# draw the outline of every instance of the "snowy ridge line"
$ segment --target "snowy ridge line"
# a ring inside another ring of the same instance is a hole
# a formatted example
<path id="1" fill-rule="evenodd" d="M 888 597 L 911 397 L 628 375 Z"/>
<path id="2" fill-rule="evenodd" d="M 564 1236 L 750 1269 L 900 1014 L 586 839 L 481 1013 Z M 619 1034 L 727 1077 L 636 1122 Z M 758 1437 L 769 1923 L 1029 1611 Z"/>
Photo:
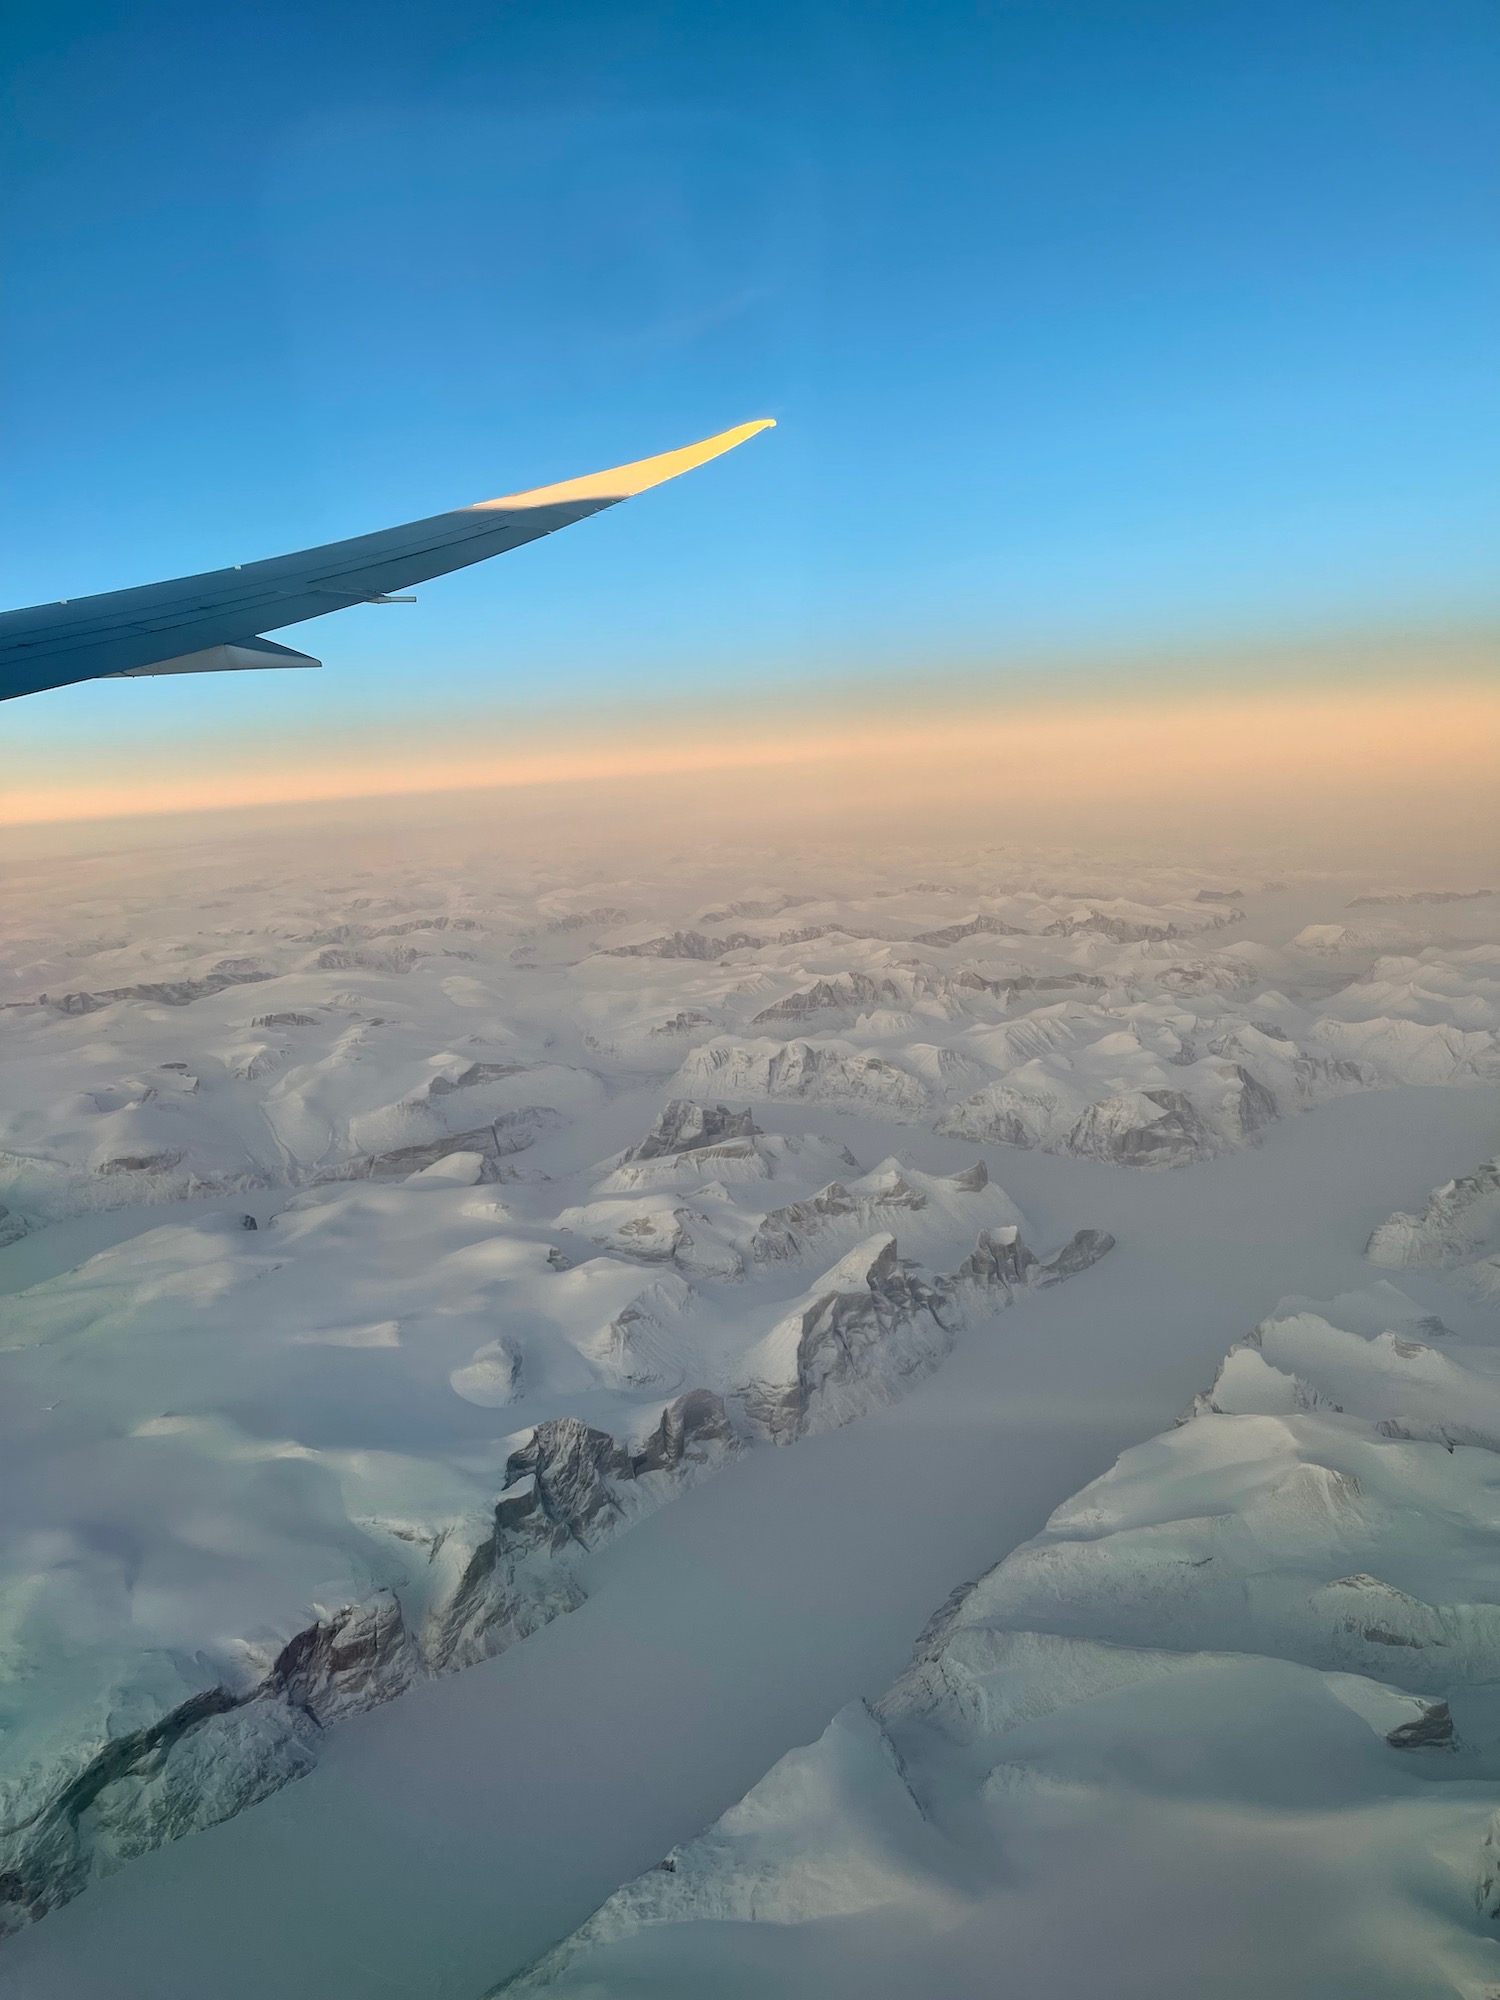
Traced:
<path id="1" fill-rule="evenodd" d="M 1374 1230 L 1365 1248 L 1371 1262 L 1387 1268 L 1424 1267 L 1446 1271 L 1456 1285 L 1478 1298 L 1500 1298 L 1500 1158 L 1434 1190 L 1420 1217 L 1397 1211 Z"/>
<path id="2" fill-rule="evenodd" d="M 0 1936 L 34 1922 L 81 1891 L 92 1875 L 189 1833 L 219 1823 L 307 1773 L 317 1761 L 317 1739 L 329 1724 L 397 1697 L 419 1679 L 456 1671 L 494 1654 L 583 1600 L 570 1563 L 670 1496 L 661 1475 L 676 1486 L 709 1468 L 736 1445 L 720 1398 L 696 1390 L 666 1406 L 657 1427 L 634 1454 L 573 1418 L 544 1423 L 511 1458 L 490 1531 L 468 1545 L 439 1537 L 429 1558 L 447 1572 L 418 1629 L 409 1628 L 398 1593 L 387 1588 L 314 1620 L 281 1645 L 263 1678 L 242 1689 L 216 1682 L 193 1693 L 145 1726 L 118 1735 L 110 1716 L 92 1738 L 71 1743 L 51 1771 L 34 1765 L 0 1784 Z"/>
<path id="3" fill-rule="evenodd" d="M 991 1572 L 954 1590 L 919 1638 L 909 1668 L 877 1703 L 843 1709 L 816 1743 L 792 1751 L 713 1826 L 609 1898 L 576 1932 L 490 1994 L 610 1996 L 646 1984 L 665 1997 L 708 1989 L 737 1962 L 739 1924 L 775 1926 L 773 1958 L 788 1991 L 811 1992 L 815 1924 L 834 1923 L 849 1990 L 899 1935 L 908 1977 L 935 1992 L 1005 1948 L 998 1921 L 1024 1922 L 1013 1882 L 1044 1901 L 1076 1875 L 1081 1852 L 1107 1867 L 1098 1829 L 1150 1844 L 1158 1904 L 1145 1918 L 1173 1931 L 1172 1879 L 1189 1857 L 1216 1897 L 1216 1923 L 1247 1924 L 1279 1876 L 1270 1855 L 1288 1846 L 1321 1886 L 1320 1919 L 1339 1943 L 1323 1971 L 1296 1964 L 1297 1992 L 1323 1991 L 1334 1976 L 1382 1997 L 1419 1991 L 1490 2000 L 1500 1893 L 1500 1727 L 1488 1695 L 1500 1678 L 1500 1348 L 1463 1342 L 1385 1281 L 1325 1304 L 1290 1299 L 1231 1352 L 1175 1429 L 1127 1452 Z M 1188 1949 L 1162 1993 L 1201 1992 L 1202 1963 Z M 1276 1939 L 1254 1946 L 1282 1991 L 1294 1969 Z M 1364 1898 L 1394 1918 L 1359 1942 Z M 961 1940 L 972 1923 L 983 1954 L 971 1964 Z"/>
<path id="4" fill-rule="evenodd" d="M 12 1299 L 0 1355 L 10 1530 L 1 1536 L 0 1930 L 17 1928 L 77 1894 L 93 1874 L 242 1810 L 314 1766 L 322 1728 L 435 1675 L 474 1665 L 582 1602 L 578 1562 L 749 1442 L 787 1443 L 887 1404 L 947 1354 L 960 1328 L 1089 1266 L 1112 1241 L 1087 1229 L 1045 1260 L 1026 1246 L 1016 1208 L 980 1164 L 946 1177 L 888 1163 L 867 1175 L 833 1142 L 762 1134 L 747 1112 L 671 1100 L 642 1140 L 604 1166 L 671 1177 L 734 1164 L 815 1192 L 746 1213 L 713 1181 L 689 1210 L 676 1193 L 602 1201 L 523 1224 L 486 1191 L 481 1154 L 446 1155 L 393 1184 L 364 1180 L 313 1188 L 252 1231 L 230 1215 L 152 1230 Z M 534 1420 L 517 1432 L 512 1417 L 465 1420 L 528 1402 Z M 256 1436 L 253 1414 L 267 1400 L 284 1432 Z M 890 1220 L 911 1231 L 927 1262 L 902 1256 Z M 411 1444 L 391 1437 L 392 1403 L 412 1415 Z M 811 1179 L 839 1158 L 854 1168 L 847 1185 Z M 963 1242 L 973 1246 L 946 1274 L 929 1264 Z M 576 1240 L 593 1231 L 612 1255 Z M 34 1491 L 55 1496 L 38 1519 Z"/>
<path id="5" fill-rule="evenodd" d="M 922 1124 L 971 1142 L 1025 1146 L 1147 1169 L 1184 1166 L 1254 1142 L 1268 1121 L 1355 1089 L 1410 1083 L 1457 1085 L 1500 1077 L 1500 945 L 1432 944 L 1406 914 L 1370 911 L 1360 925 L 1309 923 L 1277 949 L 1247 934 L 1242 898 L 1185 870 L 1116 885 L 1078 872 L 1042 889 L 998 886 L 989 866 L 970 864 L 953 883 L 892 890 L 865 875 L 851 887 L 737 897 L 691 872 L 678 901 L 651 893 L 660 916 L 642 920 L 640 887 L 607 880 L 519 895 L 425 880 L 395 898 L 256 882 L 230 924 L 222 892 L 177 910 L 174 934 L 136 898 L 127 935 L 97 933 L 98 909 L 46 911 L 45 938 L 11 948 L 11 989 L 47 995 L 47 1004 L 12 1007 L 6 1088 L 0 1095 L 0 1201 L 27 1224 L 108 1207 L 405 1171 L 454 1151 L 480 1151 L 494 1180 L 531 1172 L 509 1162 L 523 1137 L 541 1172 L 612 1095 L 649 1081 L 684 1097 L 810 1104 Z M 798 926 L 707 931 L 708 916 L 795 909 Z M 1474 927 L 1490 905 L 1465 898 L 1442 921 Z"/>

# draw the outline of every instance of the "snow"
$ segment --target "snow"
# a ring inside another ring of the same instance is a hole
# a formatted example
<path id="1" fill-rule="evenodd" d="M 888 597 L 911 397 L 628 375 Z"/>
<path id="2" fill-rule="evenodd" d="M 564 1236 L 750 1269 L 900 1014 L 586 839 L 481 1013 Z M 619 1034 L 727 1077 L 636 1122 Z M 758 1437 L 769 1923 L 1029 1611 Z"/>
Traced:
<path id="1" fill-rule="evenodd" d="M 1005 1553 L 1116 1452 L 1170 1419 L 1282 1290 L 1334 1298 L 1296 1366 L 1247 1346 L 1222 1380 L 1246 1405 L 1193 1423 L 1326 1424 L 1297 1384 L 1377 1416 L 1387 1377 L 1407 1384 L 1408 1438 L 1364 1446 L 1448 1453 L 1454 1421 L 1489 1424 L 1483 1370 L 1422 1329 L 1436 1281 L 1402 1267 L 1416 1316 L 1367 1326 L 1357 1250 L 1389 1213 L 1492 1148 L 1496 959 L 1471 905 L 1327 959 L 1280 942 L 1348 897 L 1201 901 L 1226 872 L 1058 862 L 1009 887 L 974 857 L 918 891 L 912 865 L 819 857 L 815 897 L 709 857 L 641 876 L 416 854 L 362 887 L 350 857 L 224 852 L 160 886 L 121 882 L 124 921 L 101 922 L 97 890 L 44 879 L 8 968 L 5 1194 L 13 1291 L 6 1323 L 10 1568 L 18 1613 L 3 1755 L 43 1793 L 63 1766 L 219 1687 L 255 1697 L 161 1744 L 158 1774 L 93 1817 L 89 1891 L 8 1942 L 0 1992 L 103 1993 L 476 1993 L 559 1938 L 672 1844 L 683 1845 L 846 1704 L 878 1693 L 944 1588 Z M 819 1793 L 819 1835 L 788 1874 L 763 1846 L 763 1891 L 830 1924 L 868 1978 L 923 1983 L 915 1944 L 998 1923 L 912 1820 L 879 1734 L 860 1708 L 838 1784 Z M 996 1776 L 991 1790 L 1041 1798 L 1035 1841 L 1145 1893 L 1130 1842 L 1208 1880 L 1207 1850 L 1296 1901 L 1296 1873 L 1236 1807 L 1201 1825 L 1123 1789 L 1106 1740 L 1096 1769 Z M 1432 1696 L 1410 1679 L 1311 1652 L 1323 1627 L 1281 1612 L 1278 1682 L 1210 1675 L 1190 1703 L 1225 1740 L 1248 1716 L 1343 1717 L 1376 1747 Z M 1439 1921 L 1411 1886 L 1408 1837 L 1385 1829 L 1323 1855 L 1337 1937 L 1368 1926 L 1398 1968 Z M 1360 1561 L 1372 1534 L 1325 1450 L 1319 1478 L 1286 1452 L 1250 1528 L 1314 1568 L 1334 1524 Z M 1121 1240 L 1106 1266 L 995 1318 L 961 1272 L 977 1243 L 1047 1250 L 1086 1222 Z M 670 1473 L 649 1457 L 665 1406 L 692 1388 L 725 1397 L 742 1445 L 761 1434 L 757 1398 L 796 1401 L 790 1452 L 703 1443 Z M 1018 1148 L 962 1130 L 964 1107 L 1005 1090 L 1043 1111 Z M 722 1103 L 751 1126 L 659 1152 L 644 1147 L 674 1095 L 706 1119 Z M 1465 1489 L 1433 1536 L 1439 1578 L 1462 1575 L 1483 1496 Z M 499 1505 L 515 1537 L 500 1596 L 466 1585 Z M 1399 1577 L 1381 1620 L 1414 1603 L 1481 1652 L 1486 1628 Z M 576 1541 L 563 1551 L 535 1539 L 566 1471 Z M 816 1953 L 775 1963 L 771 1987 L 828 1974 Z M 1304 1841 L 1302 1808 L 1275 1821 L 1283 1858 Z M 1225 1618 L 1209 1592 L 1177 1609 L 1209 1629 Z M 272 1668 L 310 1709 L 258 1694 Z M 1467 1348 L 1475 1307 L 1441 1307 Z M 634 946 L 709 937 L 680 957 Z M 1358 1369 L 1333 1335 L 1371 1344 Z M 1170 1126 L 1169 1162 L 1141 1137 Z M 795 994 L 819 1004 L 756 1020 Z"/>
<path id="2" fill-rule="evenodd" d="M 1446 1340 L 1442 1353 L 1405 1336 L 1423 1313 L 1388 1286 L 1346 1301 L 1350 1319 L 1399 1322 L 1373 1335 L 1306 1308 L 1278 1313 L 1232 1351 L 1187 1423 L 1133 1450 L 1051 1515 L 1043 1532 L 951 1599 L 919 1641 L 910 1668 L 876 1704 L 844 1708 L 814 1744 L 791 1751 L 713 1826 L 611 1896 L 576 1932 L 499 1990 L 514 1995 L 639 1992 L 645 1972 L 660 1995 L 712 1989 L 744 1959 L 744 1925 L 781 1928 L 779 1990 L 813 1993 L 829 1968 L 803 1927 L 842 1919 L 843 1964 L 823 1991 L 868 1992 L 870 1968 L 893 1929 L 905 1936 L 904 1972 L 928 1992 L 989 1991 L 974 1942 L 985 1917 L 1014 1920 L 1018 1870 L 1032 1900 L 1055 1906 L 1068 1892 L 1089 1822 L 1217 1855 L 1216 1921 L 1252 1920 L 1275 1876 L 1245 1862 L 1244 1826 L 1258 1818 L 1306 1852 L 1340 1943 L 1335 1960 L 1302 1938 L 1289 1965 L 1276 1938 L 1256 1937 L 1233 1990 L 1411 1992 L 1478 1993 L 1492 1964 L 1500 1817 L 1500 1717 L 1487 1699 L 1500 1675 L 1500 1568 L 1492 1528 L 1500 1485 L 1500 1433 L 1479 1430 L 1500 1378 L 1495 1346 Z M 1176 1872 L 1147 1889 L 1136 1922 L 1194 1927 Z M 1403 1920 L 1353 1939 L 1369 1891 L 1350 1893 L 1358 1873 Z M 1203 1992 L 1202 1972 L 1183 1951 L 1156 1991 Z M 1056 1981 L 1068 1954 L 1054 1940 L 1046 1954 Z M 899 1991 L 887 1966 L 874 1990 Z"/>

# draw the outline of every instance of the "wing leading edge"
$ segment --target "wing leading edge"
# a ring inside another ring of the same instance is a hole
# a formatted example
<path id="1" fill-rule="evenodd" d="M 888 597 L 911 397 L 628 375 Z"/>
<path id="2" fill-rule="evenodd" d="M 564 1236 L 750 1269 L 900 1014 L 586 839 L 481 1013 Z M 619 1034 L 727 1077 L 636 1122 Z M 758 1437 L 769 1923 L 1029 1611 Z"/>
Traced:
<path id="1" fill-rule="evenodd" d="M 391 591 L 435 578 L 534 541 L 681 474 L 733 448 L 773 423 L 767 418 L 740 426 L 684 448 L 584 477 L 483 502 L 378 532 L 235 568 L 0 614 L 0 700 L 101 677 L 320 665 L 316 659 L 265 639 L 261 634 L 360 603 L 388 600 Z"/>

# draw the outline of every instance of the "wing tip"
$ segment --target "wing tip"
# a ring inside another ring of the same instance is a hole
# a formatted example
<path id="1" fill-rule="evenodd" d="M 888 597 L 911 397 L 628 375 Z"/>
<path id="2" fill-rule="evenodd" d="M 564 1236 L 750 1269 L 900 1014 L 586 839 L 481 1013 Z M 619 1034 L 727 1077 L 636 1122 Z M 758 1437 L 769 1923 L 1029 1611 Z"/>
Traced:
<path id="1" fill-rule="evenodd" d="M 523 509 L 594 500 L 607 504 L 644 492 L 729 451 L 763 431 L 776 427 L 776 418 L 764 417 L 746 422 L 691 445 L 583 477 L 477 503 L 478 510 Z"/>

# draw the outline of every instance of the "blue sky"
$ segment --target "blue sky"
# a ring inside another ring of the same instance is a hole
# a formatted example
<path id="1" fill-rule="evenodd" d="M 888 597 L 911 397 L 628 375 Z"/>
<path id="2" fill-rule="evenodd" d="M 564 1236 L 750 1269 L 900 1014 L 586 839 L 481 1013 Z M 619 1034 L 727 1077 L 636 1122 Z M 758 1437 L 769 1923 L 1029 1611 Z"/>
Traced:
<path id="1" fill-rule="evenodd" d="M 1018 655 L 1233 643 L 1249 636 L 1493 623 L 1500 453 L 1496 140 L 1500 14 L 1473 1 L 1014 5 L 652 2 L 645 0 L 214 7 L 15 1 L 4 17 L 1 603 L 26 604 L 252 558 L 653 452 L 763 413 L 780 427 L 727 460 L 533 550 L 422 590 L 417 610 L 360 611 L 283 635 L 325 657 L 328 673 L 67 690 L 8 710 L 12 747 L 45 760 L 101 732 L 122 743 L 174 730 L 206 757 L 241 728 L 331 727 L 357 697 L 362 726 L 431 709 L 458 714 L 824 682 L 976 661 L 1001 686 Z"/>

